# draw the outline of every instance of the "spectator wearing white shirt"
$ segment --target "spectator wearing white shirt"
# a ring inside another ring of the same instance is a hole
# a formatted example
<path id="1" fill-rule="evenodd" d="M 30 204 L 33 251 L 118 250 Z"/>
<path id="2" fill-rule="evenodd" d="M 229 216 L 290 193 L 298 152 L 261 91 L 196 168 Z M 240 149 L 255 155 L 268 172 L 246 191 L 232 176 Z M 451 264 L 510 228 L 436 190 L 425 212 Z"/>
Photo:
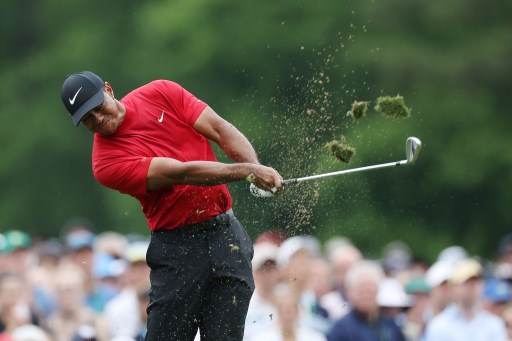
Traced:
<path id="1" fill-rule="evenodd" d="M 245 338 L 249 337 L 260 330 L 266 328 L 275 323 L 275 318 L 277 310 L 273 303 L 273 292 L 276 286 L 279 282 L 280 276 L 277 265 L 277 260 L 278 246 L 268 242 L 254 244 L 254 255 L 252 261 L 253 271 L 253 275 L 255 283 L 255 289 L 249 305 L 244 332 Z"/>
<path id="2" fill-rule="evenodd" d="M 454 303 L 446 308 L 443 312 L 430 321 L 427 327 L 425 341 L 507 341 L 506 331 L 504 322 L 498 317 L 493 315 L 482 308 L 480 304 L 480 299 L 482 284 L 482 276 L 483 270 L 480 264 L 475 259 L 465 259 L 456 264 L 449 281 L 453 285 Z"/>
<path id="3" fill-rule="evenodd" d="M 250 337 L 243 339 L 247 341 L 327 341 L 324 335 L 310 328 L 306 325 L 299 323 L 299 313 L 300 293 L 295 288 L 288 284 L 281 284 L 275 288 L 274 299 L 277 309 L 276 323 Z"/>

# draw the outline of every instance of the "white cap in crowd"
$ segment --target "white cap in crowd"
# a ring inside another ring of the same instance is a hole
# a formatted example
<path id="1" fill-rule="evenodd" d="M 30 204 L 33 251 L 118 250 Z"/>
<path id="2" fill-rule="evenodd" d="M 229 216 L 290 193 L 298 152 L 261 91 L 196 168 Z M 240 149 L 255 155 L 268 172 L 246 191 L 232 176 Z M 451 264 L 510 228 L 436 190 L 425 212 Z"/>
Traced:
<path id="1" fill-rule="evenodd" d="M 377 302 L 379 306 L 384 307 L 392 307 L 397 308 L 406 307 L 410 307 L 412 303 L 412 297 L 406 293 L 403 286 L 397 279 L 391 278 L 385 278 L 380 282 L 377 295 Z"/>
<path id="2" fill-rule="evenodd" d="M 469 257 L 468 253 L 466 251 L 463 247 L 455 245 L 453 245 L 442 250 L 438 256 L 437 262 L 438 261 L 445 261 L 450 262 L 454 264 L 459 262 Z"/>
<path id="3" fill-rule="evenodd" d="M 260 268 L 268 261 L 273 261 L 277 263 L 277 258 L 279 247 L 273 243 L 267 242 L 262 242 L 254 244 L 254 255 L 252 261 L 252 265 L 254 269 Z"/>
<path id="4" fill-rule="evenodd" d="M 464 283 L 472 278 L 477 278 L 482 277 L 483 272 L 483 268 L 477 260 L 473 259 L 464 259 L 455 265 L 449 280 L 451 283 L 459 285 Z"/>
<path id="5" fill-rule="evenodd" d="M 445 282 L 449 280 L 453 271 L 455 265 L 453 262 L 444 260 L 445 261 L 438 261 L 433 264 L 427 271 L 425 277 L 427 284 L 432 288 L 434 288 Z"/>
<path id="6" fill-rule="evenodd" d="M 294 254 L 300 250 L 305 250 L 309 251 L 312 256 L 316 256 L 320 255 L 321 247 L 319 241 L 315 237 L 307 235 L 297 236 L 291 237 L 287 239 L 283 242 L 279 248 L 277 259 L 278 265 L 282 266 L 287 264 L 289 260 Z"/>
<path id="7" fill-rule="evenodd" d="M 139 262 L 145 262 L 146 260 L 146 254 L 149 246 L 149 242 L 145 241 L 137 241 L 128 245 L 124 253 L 124 255 L 125 259 L 132 263 Z"/>

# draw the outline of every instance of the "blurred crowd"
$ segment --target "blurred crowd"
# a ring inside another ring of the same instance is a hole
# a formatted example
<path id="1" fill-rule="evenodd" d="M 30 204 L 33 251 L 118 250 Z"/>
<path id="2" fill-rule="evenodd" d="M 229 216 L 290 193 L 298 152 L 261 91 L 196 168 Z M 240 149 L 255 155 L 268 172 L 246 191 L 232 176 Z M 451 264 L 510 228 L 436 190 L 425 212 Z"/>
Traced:
<path id="1" fill-rule="evenodd" d="M 278 231 L 267 231 L 254 240 L 253 274 L 256 286 L 247 315 L 244 340 L 249 341 L 342 341 L 347 340 L 376 341 L 412 341 L 473 340 L 512 341 L 512 234 L 504 236 L 496 249 L 496 256 L 492 259 L 482 259 L 469 254 L 464 248 L 454 245 L 441 250 L 433 264 L 418 259 L 407 245 L 399 241 L 388 243 L 378 259 L 368 257 L 347 238 L 338 235 L 322 244 L 314 236 L 302 235 L 286 238 Z M 122 234 L 114 232 L 94 233 L 88 220 L 77 220 L 66 225 L 58 239 L 34 240 L 23 231 L 11 230 L 0 233 L 0 341 L 133 341 L 144 340 L 149 298 L 149 269 L 144 258 L 149 244 L 148 236 Z"/>

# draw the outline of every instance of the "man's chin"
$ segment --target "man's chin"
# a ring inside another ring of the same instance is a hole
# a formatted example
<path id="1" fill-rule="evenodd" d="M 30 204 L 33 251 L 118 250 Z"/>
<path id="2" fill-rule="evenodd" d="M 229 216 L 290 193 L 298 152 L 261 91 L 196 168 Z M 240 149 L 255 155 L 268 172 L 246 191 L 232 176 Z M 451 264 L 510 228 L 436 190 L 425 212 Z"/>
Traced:
<path id="1" fill-rule="evenodd" d="M 114 124 L 109 122 L 109 123 L 105 125 L 96 131 L 98 133 L 102 135 L 109 136 L 113 135 L 117 129 L 117 128 Z"/>

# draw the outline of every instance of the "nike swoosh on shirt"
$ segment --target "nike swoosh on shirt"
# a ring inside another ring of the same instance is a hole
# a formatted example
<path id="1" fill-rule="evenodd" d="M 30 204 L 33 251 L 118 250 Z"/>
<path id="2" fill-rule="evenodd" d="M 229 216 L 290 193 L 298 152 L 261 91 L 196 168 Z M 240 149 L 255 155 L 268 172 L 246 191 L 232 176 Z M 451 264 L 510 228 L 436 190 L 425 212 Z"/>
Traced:
<path id="1" fill-rule="evenodd" d="M 82 87 L 77 90 L 79 91 L 77 91 L 72 99 L 70 98 L 68 98 L 71 105 L 74 105 L 75 100 L 78 94 L 82 88 Z"/>
<path id="2" fill-rule="evenodd" d="M 158 120 L 158 122 L 161 122 L 159 123 L 163 122 L 164 116 L 164 112 L 163 110 L 161 116 Z"/>

